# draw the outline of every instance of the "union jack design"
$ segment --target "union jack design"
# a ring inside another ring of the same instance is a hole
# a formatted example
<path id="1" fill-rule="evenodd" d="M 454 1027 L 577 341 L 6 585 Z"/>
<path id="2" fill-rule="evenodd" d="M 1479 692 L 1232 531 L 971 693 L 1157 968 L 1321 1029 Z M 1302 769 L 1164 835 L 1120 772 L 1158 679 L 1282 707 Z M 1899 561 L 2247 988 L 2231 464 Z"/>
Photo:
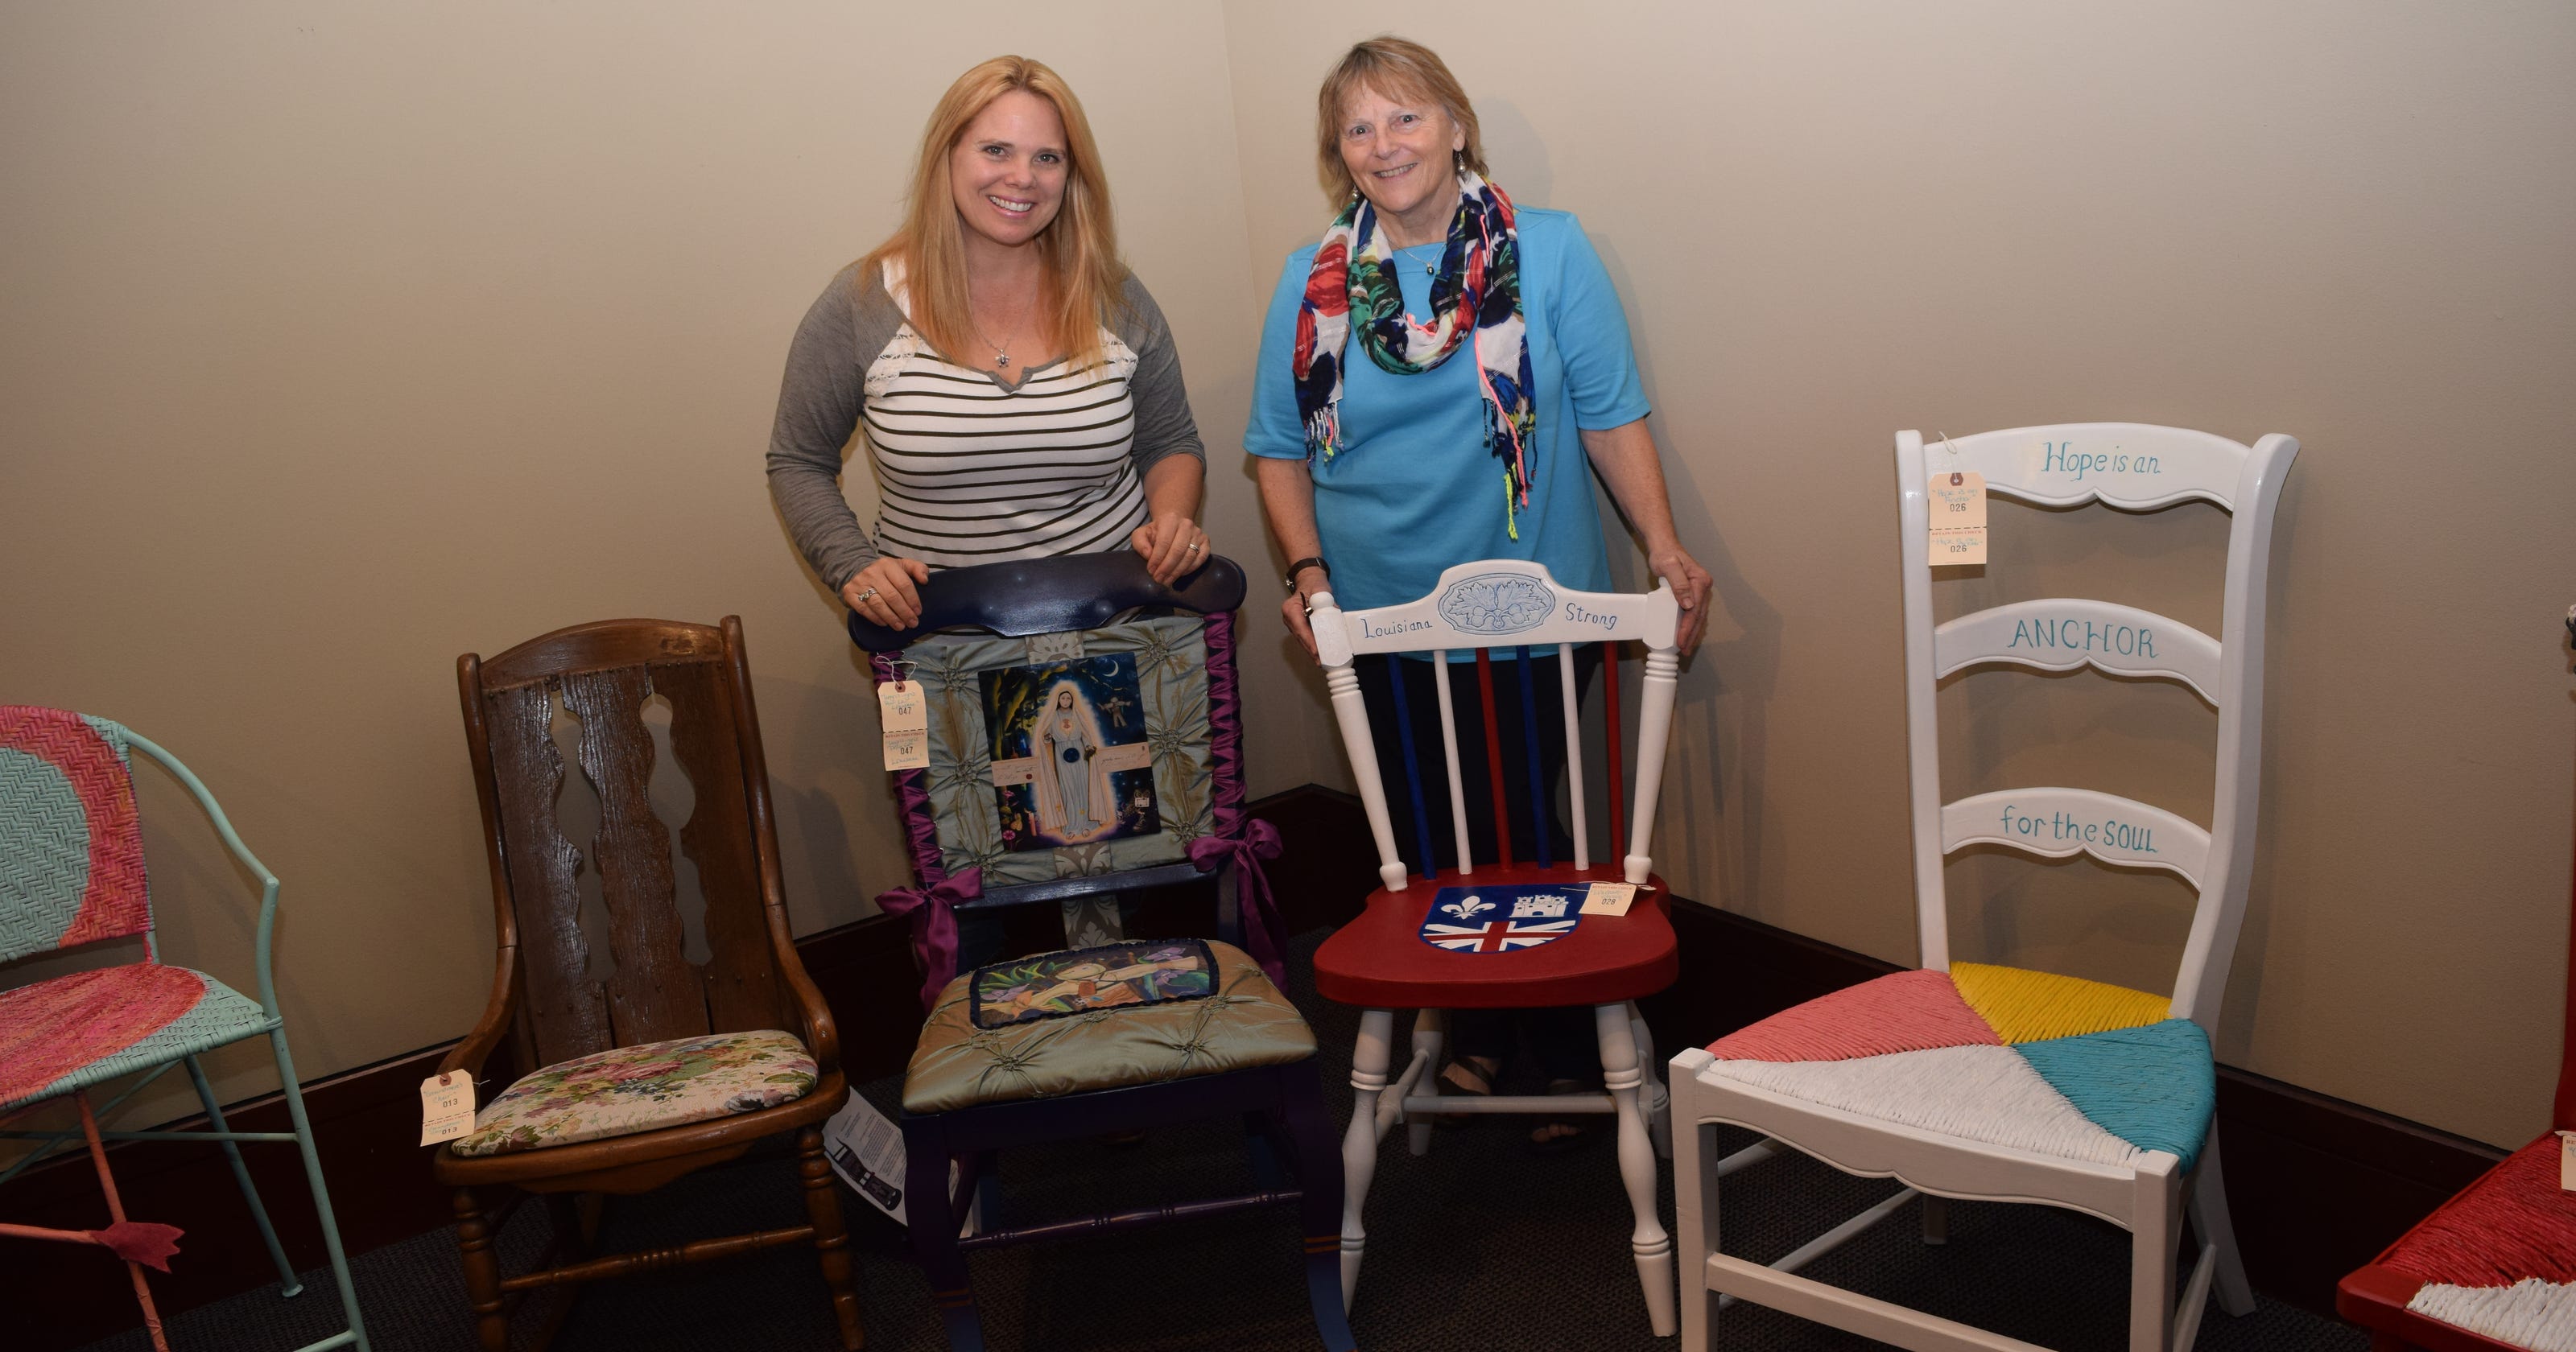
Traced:
<path id="1" fill-rule="evenodd" d="M 1453 951 L 1476 953 L 1496 953 L 1535 947 L 1563 937 L 1576 929 L 1578 918 L 1571 917 L 1561 920 L 1535 921 L 1492 920 L 1476 926 L 1425 922 L 1420 936 L 1432 945 Z"/>

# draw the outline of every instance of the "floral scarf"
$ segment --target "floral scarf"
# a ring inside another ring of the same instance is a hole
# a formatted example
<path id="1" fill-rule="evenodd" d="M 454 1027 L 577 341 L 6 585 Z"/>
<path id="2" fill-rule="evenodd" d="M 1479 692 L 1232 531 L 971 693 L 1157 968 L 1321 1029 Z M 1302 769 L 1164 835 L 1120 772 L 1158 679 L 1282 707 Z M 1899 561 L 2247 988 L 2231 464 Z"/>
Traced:
<path id="1" fill-rule="evenodd" d="M 1471 171 L 1459 170 L 1460 198 L 1428 300 L 1434 321 L 1424 325 L 1404 310 L 1392 251 L 1371 204 L 1358 194 L 1329 226 L 1313 262 L 1299 310 L 1292 370 L 1309 459 L 1334 456 L 1344 445 L 1339 419 L 1344 355 L 1357 313 L 1359 342 L 1379 367 L 1398 376 L 1432 370 L 1449 358 L 1472 328 L 1481 389 L 1490 415 L 1484 426 L 1486 450 L 1503 462 L 1507 530 L 1517 540 L 1517 509 L 1528 506 L 1530 441 L 1535 425 L 1529 360 L 1518 276 L 1519 260 L 1515 210 L 1503 191 Z"/>

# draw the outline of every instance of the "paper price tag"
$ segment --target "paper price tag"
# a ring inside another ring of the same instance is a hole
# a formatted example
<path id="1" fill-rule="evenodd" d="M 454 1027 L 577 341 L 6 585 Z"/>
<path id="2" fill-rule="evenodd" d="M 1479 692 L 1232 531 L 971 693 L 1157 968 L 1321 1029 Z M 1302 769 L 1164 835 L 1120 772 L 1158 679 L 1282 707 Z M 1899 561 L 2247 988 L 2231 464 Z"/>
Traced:
<path id="1" fill-rule="evenodd" d="M 2562 1191 L 2576 1191 L 2576 1132 L 2562 1131 L 2557 1133 L 2561 1139 L 2560 1184 Z"/>
<path id="2" fill-rule="evenodd" d="M 1580 914 L 1617 916 L 1626 914 L 1639 889 L 1638 885 L 1622 882 L 1595 882 L 1591 884 L 1580 908 Z"/>
<path id="3" fill-rule="evenodd" d="M 475 1116 L 473 1076 L 462 1070 L 427 1078 L 422 1082 L 423 1122 L 420 1145 L 429 1146 L 464 1136 L 473 1129 Z"/>
<path id="4" fill-rule="evenodd" d="M 1927 486 L 1929 515 L 1928 562 L 1932 565 L 1983 565 L 1986 561 L 1987 532 L 1986 489 L 1982 474 L 1958 471 L 1932 475 Z"/>
<path id="5" fill-rule="evenodd" d="M 895 681 L 877 686 L 881 707 L 885 767 L 888 771 L 927 768 L 927 709 L 922 684 L 910 681 Z"/>

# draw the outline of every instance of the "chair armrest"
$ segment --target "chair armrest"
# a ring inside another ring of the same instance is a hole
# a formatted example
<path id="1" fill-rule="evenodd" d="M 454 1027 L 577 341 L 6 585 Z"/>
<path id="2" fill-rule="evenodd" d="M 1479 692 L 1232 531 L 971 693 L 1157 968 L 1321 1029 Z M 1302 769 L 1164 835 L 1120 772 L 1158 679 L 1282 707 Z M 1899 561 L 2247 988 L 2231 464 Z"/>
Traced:
<path id="1" fill-rule="evenodd" d="M 441 1076 L 462 1069 L 479 1079 L 490 1055 L 508 1034 L 514 1005 L 513 997 L 517 955 L 515 946 L 505 945 L 497 948 L 493 991 L 486 1008 L 475 1028 L 442 1059 L 438 1069 Z"/>
<path id="2" fill-rule="evenodd" d="M 791 934 L 787 930 L 784 906 L 773 904 L 765 908 L 779 976 L 786 983 L 803 1023 L 807 1048 L 816 1062 L 818 1074 L 829 1077 L 840 1065 L 837 1025 L 831 1009 L 803 965 Z"/>

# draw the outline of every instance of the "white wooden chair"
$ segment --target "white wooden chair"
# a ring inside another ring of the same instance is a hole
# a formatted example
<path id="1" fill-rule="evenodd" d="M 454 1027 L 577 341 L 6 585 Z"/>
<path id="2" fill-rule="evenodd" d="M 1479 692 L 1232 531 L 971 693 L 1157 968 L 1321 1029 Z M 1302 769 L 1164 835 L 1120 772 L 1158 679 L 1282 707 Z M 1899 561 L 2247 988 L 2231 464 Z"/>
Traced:
<path id="1" fill-rule="evenodd" d="M 1383 885 L 1316 954 L 1318 993 L 1364 1009 L 1351 1078 L 1356 1099 L 1344 1146 L 1344 1215 L 1340 1245 L 1345 1307 L 1354 1292 L 1365 1242 L 1362 1214 L 1382 1138 L 1394 1122 L 1405 1121 L 1413 1154 L 1428 1153 L 1432 1113 L 1614 1114 L 1618 1160 L 1635 1221 L 1630 1240 L 1653 1332 L 1668 1337 L 1676 1328 L 1672 1243 L 1656 1212 L 1657 1153 L 1671 1153 L 1665 1092 L 1654 1071 L 1653 1041 L 1633 1001 L 1669 986 L 1679 972 L 1667 895 L 1648 855 L 1676 687 L 1678 603 L 1667 585 L 1646 594 L 1597 594 L 1564 588 L 1538 563 L 1497 559 L 1448 568 L 1431 594 L 1411 603 L 1344 613 L 1326 592 L 1313 597 L 1312 621 L 1335 713 L 1373 833 Z M 1438 1090 L 1445 1010 L 1533 1008 L 1592 1005 L 1606 1088 L 1601 1093 L 1522 1097 L 1443 1095 Z M 1354 659 L 1361 653 L 1431 653 L 1438 709 L 1411 711 L 1399 678 L 1393 715 L 1408 753 L 1400 770 L 1427 869 L 1433 853 L 1425 802 L 1428 754 L 1413 756 L 1415 719 L 1437 720 L 1459 868 L 1411 879 L 1400 856 Z M 1590 854 L 1576 698 L 1576 645 L 1602 644 L 1610 842 L 1622 840 L 1617 647 L 1632 638 L 1645 644 L 1634 789 L 1623 860 L 1595 862 Z M 1571 792 L 1572 859 L 1553 858 L 1543 820 L 1535 824 L 1536 860 L 1513 860 L 1502 792 L 1501 738 L 1519 732 L 1530 764 L 1540 762 L 1540 723 L 1561 719 Z M 1500 859 L 1473 860 L 1461 774 L 1460 721 L 1480 716 Z M 1497 712 L 1491 667 L 1516 662 L 1527 693 L 1534 661 L 1557 666 L 1561 707 Z M 1591 882 L 1645 884 L 1624 915 L 1580 914 Z M 1418 1009 L 1409 1064 L 1389 1081 L 1393 1010 Z M 1455 710 L 1450 654 L 1473 649 L 1477 661 L 1454 664 L 1481 692 L 1468 714 Z"/>
<path id="2" fill-rule="evenodd" d="M 1795 1270 L 1922 1197 L 1926 1242 L 1944 1237 L 1943 1197 L 2039 1202 L 2093 1214 L 2132 1232 L 2130 1352 L 2186 1352 L 2214 1282 L 2222 1309 L 2243 1314 L 2253 1301 L 2229 1224 L 2214 1132 L 2214 1068 L 2208 1051 L 2245 906 L 2255 836 L 2268 548 L 2279 494 L 2298 443 L 2276 433 L 2249 447 L 2206 433 L 2134 424 L 2073 424 L 1992 432 L 1930 447 L 1912 430 L 1897 437 L 1913 856 L 1922 967 L 1828 995 L 1673 1059 L 1677 1206 L 1684 1282 L 1683 1349 L 1706 1352 L 1719 1307 L 1737 1297 L 1919 1352 L 2032 1352 L 2029 1344 L 1800 1276 Z M 1935 684 L 1963 668 L 1996 663 L 2181 682 L 2217 708 L 2217 784 L 2209 829 L 2147 804 L 2079 787 L 2013 788 L 1940 803 Z M 2221 639 L 2143 610 L 2093 599 L 2022 600 L 1934 625 L 1927 551 L 1927 474 L 1981 473 L 1991 494 L 2049 506 L 2101 503 L 2137 512 L 2202 498 L 2231 512 Z M 2196 905 L 2171 999 L 2040 972 L 1951 962 L 1942 867 L 1946 854 L 1980 843 L 2177 874 L 2198 889 Z M 1908 1187 L 1767 1267 L 1718 1252 L 1718 1178 L 1777 1153 L 1777 1141 L 1855 1175 L 1898 1178 Z M 2203 1249 L 2178 1306 L 2174 1301 L 2174 1265 L 2187 1197 Z M 1769 1138 L 1719 1160 L 1717 1125 L 1744 1126 Z"/>

